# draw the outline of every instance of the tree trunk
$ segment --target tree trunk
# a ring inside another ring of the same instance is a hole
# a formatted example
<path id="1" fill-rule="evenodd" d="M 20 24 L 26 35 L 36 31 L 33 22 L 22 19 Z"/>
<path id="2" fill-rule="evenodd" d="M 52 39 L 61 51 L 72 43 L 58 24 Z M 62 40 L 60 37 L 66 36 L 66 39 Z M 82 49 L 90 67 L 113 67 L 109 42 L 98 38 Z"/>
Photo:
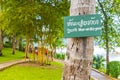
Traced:
<path id="1" fill-rule="evenodd" d="M 22 37 L 20 37 L 19 42 L 19 51 L 23 51 L 22 41 Z"/>
<path id="2" fill-rule="evenodd" d="M 108 62 L 109 64 L 109 47 L 107 42 L 106 47 L 106 53 L 107 51 L 106 56 L 106 74 L 109 75 Z"/>
<path id="3" fill-rule="evenodd" d="M 30 38 L 26 37 L 26 42 L 25 55 L 25 61 L 26 59 L 27 57 L 28 59 L 29 49 L 29 39 Z"/>
<path id="4" fill-rule="evenodd" d="M 3 44 L 2 39 L 2 30 L 0 28 L 0 56 L 4 55 L 2 53 Z"/>
<path id="5" fill-rule="evenodd" d="M 16 39 L 15 35 L 13 35 L 12 42 L 12 52 L 13 56 L 15 53 L 16 43 Z"/>
<path id="6" fill-rule="evenodd" d="M 107 14 L 104 9 L 104 7 L 100 1 L 101 0 L 98 0 L 100 6 L 105 19 L 104 23 L 105 31 L 105 39 L 106 47 L 105 45 L 106 49 L 106 74 L 110 75 L 109 74 L 108 66 L 109 60 L 109 41 L 108 28 L 108 18 Z"/>
<path id="7" fill-rule="evenodd" d="M 92 58 L 94 46 L 94 38 L 92 37 L 83 37 L 81 38 L 71 38 L 67 39 L 67 53 L 66 51 L 67 56 L 65 62 L 64 70 L 63 75 L 63 80 L 90 80 L 90 76 L 92 64 Z M 73 15 L 79 15 L 90 14 L 95 13 L 95 3 L 96 5 L 95 1 L 97 0 L 71 0 L 71 4 L 70 13 L 71 17 Z"/>
<path id="8" fill-rule="evenodd" d="M 108 20 L 106 18 L 106 23 L 104 24 L 105 26 L 105 30 L 106 42 L 106 74 L 109 75 L 108 62 L 109 64 L 109 42 L 108 29 Z"/>

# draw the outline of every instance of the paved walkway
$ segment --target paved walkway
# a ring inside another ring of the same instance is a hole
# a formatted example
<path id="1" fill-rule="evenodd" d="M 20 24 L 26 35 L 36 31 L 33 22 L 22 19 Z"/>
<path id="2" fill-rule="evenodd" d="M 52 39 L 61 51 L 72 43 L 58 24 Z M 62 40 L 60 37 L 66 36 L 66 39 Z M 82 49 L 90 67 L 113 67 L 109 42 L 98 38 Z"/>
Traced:
<path id="1" fill-rule="evenodd" d="M 91 73 L 91 77 L 95 79 L 93 80 L 118 80 L 116 79 L 111 77 L 103 73 L 100 73 L 99 71 L 92 69 Z"/>
<path id="2" fill-rule="evenodd" d="M 91 74 L 92 78 L 94 78 L 94 80 L 117 80 L 115 79 L 110 79 L 112 78 L 105 76 L 107 75 L 102 74 L 97 71 L 92 69 L 92 73 Z M 16 60 L 18 61 L 14 61 L 2 63 L 0 65 L 0 70 L 2 70 L 6 69 L 6 68 L 16 64 L 27 62 L 30 60 L 25 60 L 27 61 L 23 60 Z M 56 60 L 54 61 L 61 62 L 63 63 L 64 62 L 60 60 Z"/>
<path id="3" fill-rule="evenodd" d="M 91 75 L 93 79 L 94 77 L 94 80 L 112 80 L 107 78 L 106 77 L 106 76 L 102 74 L 101 74 L 98 72 L 94 70 L 92 70 Z"/>
<path id="4" fill-rule="evenodd" d="M 2 63 L 0 65 L 0 70 L 2 70 L 13 65 L 26 62 L 25 60 L 15 60 L 17 61 L 13 61 Z M 28 60 L 27 59 L 27 61 L 28 61 Z"/>

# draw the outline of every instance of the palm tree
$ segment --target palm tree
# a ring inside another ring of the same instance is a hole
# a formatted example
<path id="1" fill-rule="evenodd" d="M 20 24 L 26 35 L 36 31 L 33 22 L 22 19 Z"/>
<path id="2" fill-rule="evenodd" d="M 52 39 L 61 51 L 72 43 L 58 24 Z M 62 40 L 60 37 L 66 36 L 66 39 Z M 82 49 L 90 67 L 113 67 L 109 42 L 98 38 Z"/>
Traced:
<path id="1" fill-rule="evenodd" d="M 67 39 L 67 53 L 66 51 L 67 56 L 65 62 L 63 77 L 63 80 L 90 80 L 91 67 L 92 57 L 93 52 L 94 38 L 92 37 L 83 37 L 81 38 L 71 38 Z M 90 14 L 95 13 L 95 1 L 97 0 L 71 0 L 70 14 L 71 16 L 74 15 L 79 15 Z"/>

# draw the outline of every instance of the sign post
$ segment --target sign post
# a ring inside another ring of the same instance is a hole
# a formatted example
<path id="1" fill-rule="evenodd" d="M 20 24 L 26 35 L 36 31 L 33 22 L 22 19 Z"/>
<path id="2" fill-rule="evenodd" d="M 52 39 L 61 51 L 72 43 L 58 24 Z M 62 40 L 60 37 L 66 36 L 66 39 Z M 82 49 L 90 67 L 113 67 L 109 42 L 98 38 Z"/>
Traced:
<path id="1" fill-rule="evenodd" d="M 101 35 L 101 31 L 102 29 L 101 24 L 102 26 L 101 22 L 101 18 L 99 14 L 90 14 L 88 15 L 74 16 L 64 17 L 64 36 L 65 38 L 80 37 L 86 37 L 93 36 L 97 36 Z"/>

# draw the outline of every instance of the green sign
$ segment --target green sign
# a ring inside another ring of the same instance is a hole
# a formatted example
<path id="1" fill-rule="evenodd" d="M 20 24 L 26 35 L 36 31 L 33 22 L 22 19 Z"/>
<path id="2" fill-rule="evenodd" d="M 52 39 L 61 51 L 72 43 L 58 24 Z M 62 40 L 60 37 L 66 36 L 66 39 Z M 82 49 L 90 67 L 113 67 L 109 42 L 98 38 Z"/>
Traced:
<path id="1" fill-rule="evenodd" d="M 102 29 L 101 24 L 102 26 L 101 22 L 101 18 L 99 14 L 91 14 L 89 15 L 83 15 L 79 16 L 81 15 L 77 16 L 74 16 L 64 17 L 64 36 L 65 38 L 80 37 L 96 36 L 100 36 L 102 31 Z"/>

